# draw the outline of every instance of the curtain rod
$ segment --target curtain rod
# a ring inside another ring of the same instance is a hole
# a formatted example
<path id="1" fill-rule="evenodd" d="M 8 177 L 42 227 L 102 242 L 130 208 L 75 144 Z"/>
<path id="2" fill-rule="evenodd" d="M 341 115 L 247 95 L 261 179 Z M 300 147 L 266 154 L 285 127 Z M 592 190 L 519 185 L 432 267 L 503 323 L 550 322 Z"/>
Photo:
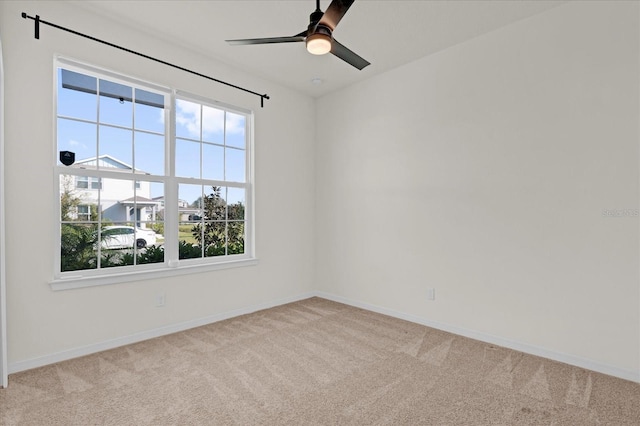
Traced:
<path id="1" fill-rule="evenodd" d="M 257 96 L 261 97 L 261 107 L 264 107 L 264 100 L 271 98 L 266 94 L 261 94 L 251 90 L 223 81 L 183 67 L 124 47 L 108 42 L 86 34 L 40 19 L 39 15 L 33 17 L 22 11 L 21 16 L 25 19 L 30 19 L 35 21 L 34 36 L 36 39 L 40 39 L 40 24 L 44 24 L 88 39 L 144 58 L 172 67 L 195 75 Z"/>

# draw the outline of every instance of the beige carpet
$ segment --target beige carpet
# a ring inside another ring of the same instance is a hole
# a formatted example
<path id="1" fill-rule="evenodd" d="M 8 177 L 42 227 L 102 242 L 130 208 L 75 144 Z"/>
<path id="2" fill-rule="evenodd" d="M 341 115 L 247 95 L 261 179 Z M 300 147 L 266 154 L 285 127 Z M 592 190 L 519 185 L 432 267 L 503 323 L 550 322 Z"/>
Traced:
<path id="1" fill-rule="evenodd" d="M 578 368 L 509 350 L 318 298 L 314 298 L 81 358 L 12 375 L 8 389 L 0 390 L 0 424 L 5 425 L 459 425 L 640 425 L 640 385 Z"/>

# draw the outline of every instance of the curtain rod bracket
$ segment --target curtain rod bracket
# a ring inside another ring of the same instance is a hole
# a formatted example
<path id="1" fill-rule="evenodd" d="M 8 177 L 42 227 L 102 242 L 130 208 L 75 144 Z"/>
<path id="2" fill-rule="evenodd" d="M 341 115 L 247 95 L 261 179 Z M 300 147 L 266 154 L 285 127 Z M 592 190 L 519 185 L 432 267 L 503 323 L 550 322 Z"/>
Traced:
<path id="1" fill-rule="evenodd" d="M 23 12 L 22 11 L 21 16 L 21 17 L 25 19 L 30 18 L 34 20 L 34 37 L 35 39 L 39 39 L 39 31 L 40 19 L 39 15 L 36 15 L 35 18 L 28 16 L 27 13 Z"/>
<path id="2" fill-rule="evenodd" d="M 153 61 L 181 70 L 201 77 L 248 93 L 261 97 L 261 107 L 264 107 L 264 100 L 271 98 L 266 94 L 261 94 L 251 90 L 223 81 L 166 61 L 123 47 L 71 29 L 43 20 L 41 20 L 39 14 L 34 17 L 30 16 L 25 12 L 21 12 L 21 17 L 25 19 L 31 19 L 35 21 L 35 38 L 39 39 L 40 22 L 41 23 L 75 35 L 124 51 Z"/>

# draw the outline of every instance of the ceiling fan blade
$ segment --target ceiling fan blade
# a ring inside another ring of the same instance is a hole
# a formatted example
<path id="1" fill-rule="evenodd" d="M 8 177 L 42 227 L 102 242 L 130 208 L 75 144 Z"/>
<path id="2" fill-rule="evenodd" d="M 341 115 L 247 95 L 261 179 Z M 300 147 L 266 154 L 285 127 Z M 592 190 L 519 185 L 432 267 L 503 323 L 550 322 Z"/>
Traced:
<path id="1" fill-rule="evenodd" d="M 329 27 L 333 31 L 339 22 L 353 3 L 355 0 L 333 0 L 324 13 L 324 14 L 318 23 L 318 25 L 323 25 Z"/>
<path id="2" fill-rule="evenodd" d="M 282 43 L 301 42 L 305 40 L 306 36 L 306 31 L 295 36 L 285 37 L 260 38 L 252 39 L 246 39 L 224 40 L 231 45 L 254 45 L 265 44 Z"/>
<path id="3" fill-rule="evenodd" d="M 331 53 L 341 59 L 360 70 L 371 64 L 370 63 L 346 47 L 338 42 L 337 40 L 333 39 L 332 42 Z"/>

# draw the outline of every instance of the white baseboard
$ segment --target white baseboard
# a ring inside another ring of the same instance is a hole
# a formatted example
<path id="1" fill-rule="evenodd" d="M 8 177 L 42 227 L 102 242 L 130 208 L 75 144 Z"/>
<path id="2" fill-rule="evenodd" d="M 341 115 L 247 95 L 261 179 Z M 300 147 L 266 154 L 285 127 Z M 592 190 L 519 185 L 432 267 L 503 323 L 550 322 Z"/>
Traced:
<path id="1" fill-rule="evenodd" d="M 556 361 L 627 380 L 640 383 L 640 371 L 628 370 L 567 354 L 485 333 L 433 321 L 423 318 L 390 309 L 366 303 L 353 300 L 325 292 L 315 292 L 316 296 L 337 302 L 401 319 L 458 335 L 493 344 L 522 352 Z"/>
<path id="2" fill-rule="evenodd" d="M 235 310 L 201 318 L 170 325 L 125 336 L 114 339 L 67 350 L 39 357 L 8 364 L 8 373 L 11 374 L 95 353 L 123 346 L 205 325 L 266 309 L 301 300 L 316 296 L 316 292 L 309 292 L 292 297 L 266 302 Z"/>
<path id="3" fill-rule="evenodd" d="M 484 333 L 434 321 L 386 308 L 319 291 L 313 291 L 291 297 L 267 302 L 206 317 L 166 326 L 110 340 L 9 364 L 7 373 L 11 374 L 83 356 L 158 337 L 213 323 L 220 321 L 316 296 L 326 299 L 430 327 L 462 336 L 560 362 L 612 376 L 640 383 L 640 372 L 624 369 L 575 356 Z"/>

